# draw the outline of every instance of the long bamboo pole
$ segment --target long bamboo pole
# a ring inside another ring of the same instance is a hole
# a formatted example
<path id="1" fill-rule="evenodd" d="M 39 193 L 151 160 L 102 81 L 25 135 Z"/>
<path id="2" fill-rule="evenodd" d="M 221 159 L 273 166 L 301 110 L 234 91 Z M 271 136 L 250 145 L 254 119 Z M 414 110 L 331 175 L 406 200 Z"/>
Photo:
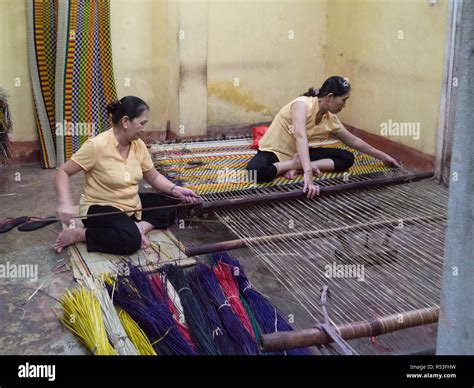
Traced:
<path id="1" fill-rule="evenodd" d="M 380 318 L 352 323 L 336 326 L 336 330 L 343 339 L 348 340 L 375 336 L 408 328 L 437 322 L 439 315 L 439 307 L 431 307 L 387 316 Z M 297 331 L 279 332 L 261 335 L 259 345 L 262 352 L 277 352 L 296 348 L 320 345 L 326 345 L 332 342 L 331 338 L 320 328 L 312 328 Z"/>
<path id="2" fill-rule="evenodd" d="M 339 233 L 354 232 L 369 227 L 380 227 L 393 225 L 397 225 L 402 221 L 404 226 L 420 222 L 442 219 L 446 218 L 446 214 L 435 214 L 430 216 L 413 217 L 404 219 L 395 219 L 376 222 L 368 224 L 363 223 L 336 228 L 320 230 L 306 231 L 293 233 L 272 235 L 253 238 L 228 240 L 221 242 L 198 245 L 193 245 L 186 247 L 185 252 L 188 257 L 242 248 L 248 246 L 262 245 L 283 242 L 290 239 L 299 240 L 305 240 L 324 237 L 334 233 Z"/>

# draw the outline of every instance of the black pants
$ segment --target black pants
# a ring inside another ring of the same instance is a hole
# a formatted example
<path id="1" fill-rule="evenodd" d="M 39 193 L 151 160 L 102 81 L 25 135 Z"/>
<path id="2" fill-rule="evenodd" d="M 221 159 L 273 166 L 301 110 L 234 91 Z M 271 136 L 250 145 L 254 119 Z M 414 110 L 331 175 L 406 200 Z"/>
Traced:
<path id="1" fill-rule="evenodd" d="M 135 223 L 136 219 L 127 215 L 126 213 L 119 213 L 117 214 L 100 216 L 88 218 L 83 221 L 86 231 L 86 238 L 87 250 L 90 252 L 100 252 L 127 255 L 135 253 L 140 247 L 141 243 L 141 237 L 139 229 Z M 176 208 L 165 208 L 142 212 L 142 220 L 148 222 L 158 229 L 164 229 L 173 224 L 176 217 Z M 140 193 L 142 208 L 172 205 L 180 201 L 165 197 L 157 193 Z M 94 205 L 89 207 L 88 211 L 88 215 L 121 211 L 121 210 L 111 206 Z"/>
<path id="2" fill-rule="evenodd" d="M 264 182 L 269 182 L 276 178 L 277 172 L 277 168 L 272 164 L 279 161 L 277 156 L 273 152 L 263 151 L 259 150 L 255 156 L 251 159 L 246 168 L 256 172 L 257 183 Z M 350 152 L 345 150 L 333 148 L 324 148 L 321 147 L 317 148 L 309 148 L 309 152 L 310 160 L 313 161 L 324 159 L 329 159 L 333 160 L 335 167 L 335 171 L 342 171 L 351 167 L 354 162 L 354 155 Z"/>

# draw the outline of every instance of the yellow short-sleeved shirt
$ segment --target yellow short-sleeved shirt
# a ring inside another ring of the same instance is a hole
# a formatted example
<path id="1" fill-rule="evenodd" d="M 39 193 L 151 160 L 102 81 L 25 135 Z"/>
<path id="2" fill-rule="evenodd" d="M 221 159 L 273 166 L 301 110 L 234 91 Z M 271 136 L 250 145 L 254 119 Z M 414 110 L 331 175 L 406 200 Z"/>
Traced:
<path id="1" fill-rule="evenodd" d="M 141 208 L 141 203 L 138 193 L 138 185 L 143 177 L 143 173 L 154 167 L 152 160 L 144 142 L 140 139 L 132 141 L 128 158 L 124 160 L 117 149 L 118 143 L 112 128 L 86 141 L 71 159 L 85 170 L 85 189 L 81 197 L 79 209 L 80 215 L 86 215 L 89 207 L 93 205 L 112 206 L 125 211 Z M 141 220 L 141 211 L 136 211 L 134 216 Z"/>
<path id="2" fill-rule="evenodd" d="M 332 135 L 343 130 L 344 127 L 336 115 L 329 112 L 325 113 L 320 123 L 316 125 L 316 118 L 319 108 L 318 97 L 310 97 L 302 96 L 293 100 L 282 108 L 278 113 L 262 138 L 259 143 L 259 150 L 263 151 L 267 151 L 275 153 L 280 161 L 290 160 L 297 151 L 296 146 L 296 141 L 293 130 L 291 115 L 291 108 L 294 103 L 300 101 L 304 102 L 307 107 L 307 113 L 306 128 L 309 146 L 313 146 L 333 143 L 338 141 Z"/>

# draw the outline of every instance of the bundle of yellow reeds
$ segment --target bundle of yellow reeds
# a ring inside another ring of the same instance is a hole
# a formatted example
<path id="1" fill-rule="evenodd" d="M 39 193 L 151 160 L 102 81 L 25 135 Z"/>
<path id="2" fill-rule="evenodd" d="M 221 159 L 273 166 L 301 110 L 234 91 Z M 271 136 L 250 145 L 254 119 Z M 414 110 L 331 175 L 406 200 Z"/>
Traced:
<path id="1" fill-rule="evenodd" d="M 104 323 L 100 304 L 95 292 L 83 287 L 78 287 L 71 291 L 67 290 L 61 301 L 61 307 L 63 311 L 63 316 L 58 319 L 70 330 L 79 337 L 79 338 L 94 355 L 115 355 L 117 354 L 108 340 Z"/>
<path id="2" fill-rule="evenodd" d="M 136 322 L 133 320 L 127 312 L 121 309 L 117 308 L 118 316 L 128 336 L 135 347 L 138 351 L 140 355 L 157 355 L 154 349 L 146 335 Z"/>

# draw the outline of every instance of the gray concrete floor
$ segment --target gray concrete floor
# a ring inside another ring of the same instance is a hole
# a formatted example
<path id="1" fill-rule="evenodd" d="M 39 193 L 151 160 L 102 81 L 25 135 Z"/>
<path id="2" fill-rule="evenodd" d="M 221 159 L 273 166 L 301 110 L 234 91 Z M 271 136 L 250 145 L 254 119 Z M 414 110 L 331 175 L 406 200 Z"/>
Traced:
<path id="1" fill-rule="evenodd" d="M 69 258 L 67 250 L 60 254 L 54 253 L 53 244 L 61 226 L 57 223 L 32 232 L 21 232 L 15 229 L 5 234 L 0 234 L 0 263 L 4 264 L 8 263 L 38 265 L 38 280 L 33 282 L 29 279 L 0 278 L 0 354 L 43 354 L 48 355 L 89 354 L 86 348 L 67 330 L 59 322 L 54 312 L 60 313 L 58 300 L 68 288 L 73 288 L 76 284 L 68 266 Z M 35 165 L 15 165 L 0 169 L 0 218 L 24 216 L 47 216 L 56 214 L 56 199 L 54 184 L 55 170 L 45 170 Z M 252 284 L 261 292 L 268 296 L 284 315 L 294 317 L 294 328 L 307 328 L 315 325 L 307 313 L 291 295 L 260 261 L 253 258 L 248 249 L 240 249 L 232 252 L 241 262 Z M 182 244 L 216 242 L 235 238 L 225 226 L 211 220 L 205 223 L 186 223 L 186 228 L 172 230 Z M 394 352 L 414 352 L 434 347 L 436 335 L 436 324 L 425 327 L 405 330 L 405 335 L 393 334 L 400 338 L 400 346 Z M 385 350 L 377 350 L 368 339 L 352 341 L 352 345 L 362 353 L 387 354 Z M 72 177 L 73 198 L 77 204 L 83 188 L 83 173 Z M 208 261 L 209 256 L 201 256 L 198 260 Z M 41 286 L 41 290 L 32 296 L 36 289 Z M 409 336 L 418 339 L 406 341 Z"/>
<path id="2" fill-rule="evenodd" d="M 8 263 L 38 265 L 38 280 L 33 283 L 30 279 L 0 278 L 0 309 L 2 316 L 0 320 L 0 354 L 43 354 L 50 355 L 73 354 L 87 354 L 86 350 L 70 332 L 62 327 L 53 310 L 59 312 L 59 304 L 54 298 L 59 299 L 67 289 L 75 286 L 72 273 L 68 268 L 69 256 L 66 250 L 57 255 L 53 248 L 56 235 L 61 226 L 57 223 L 32 232 L 21 232 L 15 229 L 0 235 L 0 262 L 4 264 Z M 55 170 L 45 170 L 35 165 L 14 165 L 0 170 L 0 218 L 27 216 L 45 216 L 54 215 L 56 203 L 54 184 Z M 72 178 L 73 196 L 77 201 L 82 190 L 83 176 L 78 175 Z M 29 299 L 36 289 L 42 285 L 42 289 Z"/>

